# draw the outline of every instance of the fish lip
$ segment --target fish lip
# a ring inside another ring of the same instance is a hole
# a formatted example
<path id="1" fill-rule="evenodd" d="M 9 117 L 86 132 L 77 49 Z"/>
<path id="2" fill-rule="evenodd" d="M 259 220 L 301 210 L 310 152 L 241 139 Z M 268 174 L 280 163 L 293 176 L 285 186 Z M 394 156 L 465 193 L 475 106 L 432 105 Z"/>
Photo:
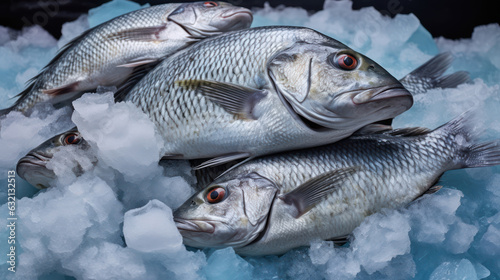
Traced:
<path id="1" fill-rule="evenodd" d="M 372 88 L 366 89 L 359 89 L 351 91 L 345 92 L 343 93 L 357 93 L 352 98 L 352 102 L 356 105 L 364 104 L 377 101 L 395 98 L 406 97 L 410 97 L 412 101 L 412 96 L 410 92 L 400 84 L 393 84 L 395 85 L 390 85 Z"/>
<path id="2" fill-rule="evenodd" d="M 231 17 L 235 15 L 244 15 L 249 16 L 252 21 L 253 21 L 253 15 L 251 11 L 247 9 L 239 9 L 235 11 L 233 10 L 229 10 L 221 14 L 221 17 L 225 19 Z"/>
<path id="3" fill-rule="evenodd" d="M 34 165 L 44 167 L 46 167 L 47 162 L 50 160 L 50 157 L 45 156 L 38 153 L 28 153 L 27 155 L 23 157 L 18 161 L 17 166 L 22 165 Z"/>
<path id="4" fill-rule="evenodd" d="M 215 226 L 212 221 L 206 220 L 198 220 L 194 221 L 180 218 L 175 218 L 173 219 L 178 230 L 180 231 L 199 232 L 210 233 L 210 234 L 215 232 Z M 195 222 L 199 222 L 200 222 L 210 226 L 210 227 L 204 229 L 200 227 L 201 226 Z"/>

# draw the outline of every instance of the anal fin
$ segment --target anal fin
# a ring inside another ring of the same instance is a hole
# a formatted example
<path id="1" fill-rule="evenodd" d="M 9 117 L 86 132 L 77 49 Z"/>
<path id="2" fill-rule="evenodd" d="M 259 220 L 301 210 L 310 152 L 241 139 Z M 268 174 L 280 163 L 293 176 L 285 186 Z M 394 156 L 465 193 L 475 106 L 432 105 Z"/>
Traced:
<path id="1" fill-rule="evenodd" d="M 250 153 L 229 153 L 209 160 L 204 162 L 197 166 L 193 168 L 195 170 L 219 165 L 236 160 L 250 157 Z"/>

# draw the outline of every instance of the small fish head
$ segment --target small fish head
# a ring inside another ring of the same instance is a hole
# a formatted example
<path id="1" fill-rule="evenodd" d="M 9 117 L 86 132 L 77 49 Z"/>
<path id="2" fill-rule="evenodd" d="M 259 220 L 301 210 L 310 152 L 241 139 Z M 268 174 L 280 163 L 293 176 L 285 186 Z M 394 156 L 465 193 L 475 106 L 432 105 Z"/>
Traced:
<path id="1" fill-rule="evenodd" d="M 268 64 L 269 75 L 282 101 L 292 114 L 298 115 L 310 127 L 332 129 L 344 129 L 363 126 L 370 123 L 395 117 L 410 108 L 413 103 L 413 98 L 400 82 L 379 65 L 367 57 L 335 41 L 326 45 L 299 43 L 289 49 L 277 54 Z"/>
<path id="2" fill-rule="evenodd" d="M 277 189 L 271 181 L 252 173 L 252 174 L 225 182 L 210 185 L 195 195 L 174 212 L 174 219 L 186 245 L 199 248 L 220 248 L 230 246 L 237 248 L 244 246 L 254 240 L 265 227 Z"/>
<path id="3" fill-rule="evenodd" d="M 228 3 L 217 1 L 208 1 L 204 2 L 185 3 L 180 6 L 169 15 L 167 19 L 181 26 L 194 38 L 200 39 L 219 34 L 223 32 L 232 31 L 249 28 L 252 22 L 253 18 L 251 11 L 245 8 L 234 6 Z"/>
<path id="4" fill-rule="evenodd" d="M 49 187 L 52 180 L 54 180 L 56 176 L 53 170 L 49 169 L 47 165 L 52 159 L 55 153 L 59 151 L 66 146 L 75 146 L 79 149 L 85 150 L 89 148 L 88 143 L 83 139 L 78 131 L 74 128 L 64 133 L 57 135 L 41 144 L 32 150 L 25 156 L 18 161 L 16 168 L 18 175 L 34 186 L 41 189 Z M 72 171 L 77 175 L 81 175 L 82 169 L 78 164 Z"/>

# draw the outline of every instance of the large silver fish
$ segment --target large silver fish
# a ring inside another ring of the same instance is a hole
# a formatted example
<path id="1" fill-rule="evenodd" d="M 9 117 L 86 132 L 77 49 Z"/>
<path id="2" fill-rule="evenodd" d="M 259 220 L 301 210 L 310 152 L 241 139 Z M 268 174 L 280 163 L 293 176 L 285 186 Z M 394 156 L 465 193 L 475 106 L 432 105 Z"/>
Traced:
<path id="1" fill-rule="evenodd" d="M 40 73 L 31 80 L 29 86 L 20 94 L 18 99 L 12 107 L 0 111 L 0 115 L 5 114 L 12 110 L 26 112 L 36 104 L 40 102 L 49 102 L 55 104 L 65 104 L 77 98 L 82 92 L 92 90 L 100 86 L 118 86 L 132 74 L 134 67 L 154 62 L 181 49 L 198 40 L 227 31 L 237 30 L 249 27 L 252 21 L 252 14 L 248 9 L 234 6 L 224 2 L 207 1 L 181 4 L 169 4 L 159 5 L 135 11 L 115 18 L 85 32 L 64 47 Z"/>
<path id="2" fill-rule="evenodd" d="M 174 213 L 174 219 L 186 245 L 201 248 L 209 247 L 218 248 L 232 246 L 238 254 L 255 255 L 279 254 L 300 246 L 307 246 L 311 241 L 319 239 L 328 240 L 343 239 L 368 216 L 384 208 L 395 208 L 404 206 L 429 191 L 435 191 L 434 185 L 442 174 L 448 170 L 496 165 L 500 164 L 500 142 L 479 143 L 472 139 L 471 127 L 466 114 L 433 131 L 422 129 L 402 129 L 386 133 L 352 137 L 327 146 L 260 158 L 234 168 L 191 198 Z"/>
<path id="3" fill-rule="evenodd" d="M 46 141 L 31 151 L 24 157 L 20 159 L 17 165 L 17 173 L 24 179 L 33 185 L 39 188 L 44 188 L 50 186 L 50 182 L 55 178 L 54 172 L 46 167 L 52 158 L 54 153 L 67 146 L 71 146 L 78 150 L 82 150 L 79 154 L 80 159 L 93 162 L 97 161 L 94 155 L 88 151 L 88 144 L 75 127 Z M 446 77 L 454 77 L 464 75 L 467 79 L 467 75 L 457 72 L 445 77 L 434 74 L 437 72 L 443 73 L 450 66 L 451 56 L 448 52 L 436 56 L 410 73 L 400 80 L 405 87 L 414 90 L 413 94 L 417 93 L 421 93 L 433 88 L 438 85 L 440 80 L 451 80 Z M 81 175 L 82 168 L 74 168 L 75 176 Z M 214 177 L 206 177 L 204 181 L 198 178 L 198 183 L 211 181 Z M 463 82 L 463 79 L 453 79 L 459 83 Z M 458 84 L 448 83 L 448 85 L 456 86 Z M 66 138 L 70 138 L 75 141 L 67 141 Z M 204 175 L 210 175 L 205 172 L 200 173 Z M 203 161 L 199 161 L 197 165 L 203 163 Z M 77 136 L 78 142 L 73 138 Z"/>
<path id="4" fill-rule="evenodd" d="M 165 158 L 176 159 L 215 158 L 202 166 L 222 163 L 235 159 L 251 157 L 282 151 L 315 146 L 334 142 L 347 137 L 365 125 L 382 120 L 393 118 L 411 107 L 413 100 L 411 95 L 400 82 L 372 60 L 329 37 L 308 28 L 288 27 L 262 27 L 228 33 L 206 39 L 166 59 L 137 83 L 130 91 L 125 91 L 125 100 L 135 104 L 148 114 L 165 141 Z"/>

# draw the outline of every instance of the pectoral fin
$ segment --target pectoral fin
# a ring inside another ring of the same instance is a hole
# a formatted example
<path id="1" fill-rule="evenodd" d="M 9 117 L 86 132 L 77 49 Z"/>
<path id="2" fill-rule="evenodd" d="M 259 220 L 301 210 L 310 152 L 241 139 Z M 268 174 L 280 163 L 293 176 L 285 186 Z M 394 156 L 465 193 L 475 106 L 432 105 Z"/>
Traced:
<path id="1" fill-rule="evenodd" d="M 252 119 L 254 120 L 258 118 L 254 113 L 254 107 L 259 101 L 267 95 L 267 91 L 250 88 L 229 83 L 209 81 L 199 80 L 183 80 L 176 83 L 187 88 L 195 88 L 197 92 L 209 98 L 213 102 L 220 106 L 230 113 L 246 119 Z"/>
<path id="2" fill-rule="evenodd" d="M 343 168 L 322 174 L 309 180 L 290 192 L 279 196 L 286 204 L 294 206 L 296 208 L 296 212 L 293 217 L 298 218 L 313 208 L 318 203 L 323 200 L 325 196 L 333 192 L 345 182 L 347 178 L 356 172 L 356 168 Z"/>
<path id="3" fill-rule="evenodd" d="M 121 40 L 146 41 L 161 41 L 160 33 L 166 29 L 166 25 L 158 25 L 160 26 L 155 26 L 140 28 L 136 28 L 120 31 L 109 36 L 111 40 L 112 39 Z"/>
<path id="4" fill-rule="evenodd" d="M 42 90 L 43 93 L 53 96 L 57 96 L 62 95 L 68 93 L 77 91 L 77 88 L 79 84 L 79 82 L 75 82 L 73 83 L 68 84 L 55 88 Z"/>

